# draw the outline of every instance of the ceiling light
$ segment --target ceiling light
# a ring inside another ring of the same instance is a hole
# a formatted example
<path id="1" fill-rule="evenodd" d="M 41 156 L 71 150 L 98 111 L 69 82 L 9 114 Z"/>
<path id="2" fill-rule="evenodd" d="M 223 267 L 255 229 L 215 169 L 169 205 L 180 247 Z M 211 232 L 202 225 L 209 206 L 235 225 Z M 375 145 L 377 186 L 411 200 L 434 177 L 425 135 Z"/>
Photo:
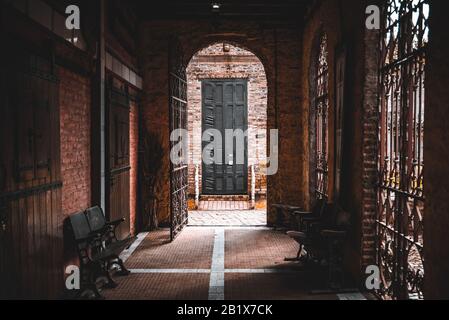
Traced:
<path id="1" fill-rule="evenodd" d="M 212 3 L 212 11 L 215 12 L 219 12 L 220 8 L 221 8 L 221 4 L 219 3 Z"/>

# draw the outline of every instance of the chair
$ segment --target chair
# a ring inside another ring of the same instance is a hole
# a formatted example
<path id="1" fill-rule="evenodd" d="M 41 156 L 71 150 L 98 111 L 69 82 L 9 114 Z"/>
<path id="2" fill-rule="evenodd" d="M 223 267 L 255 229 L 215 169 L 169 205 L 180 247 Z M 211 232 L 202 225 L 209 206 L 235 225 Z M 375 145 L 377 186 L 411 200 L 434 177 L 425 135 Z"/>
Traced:
<path id="1" fill-rule="evenodd" d="M 307 254 L 305 261 L 317 263 L 328 266 L 328 281 L 330 289 L 340 289 L 344 281 L 343 261 L 344 245 L 349 230 L 350 222 L 350 215 L 340 207 L 334 204 L 326 204 L 320 216 L 316 214 L 313 216 L 301 216 L 300 229 L 302 231 L 290 232 L 288 234 L 300 244 L 300 249 L 297 260 L 300 260 L 302 251 L 304 248 Z"/>
<path id="2" fill-rule="evenodd" d="M 107 287 L 115 287 L 115 284 L 112 280 L 109 273 L 106 268 L 106 261 L 110 258 L 106 255 L 99 255 L 98 252 L 102 251 L 102 240 L 101 235 L 91 230 L 84 212 L 79 212 L 69 217 L 70 227 L 77 251 L 80 264 L 80 282 L 82 289 L 80 296 L 89 289 L 97 299 L 103 299 L 96 285 L 97 281 L 100 277 L 104 277 L 108 280 Z"/>
<path id="3" fill-rule="evenodd" d="M 92 231 L 101 235 L 102 243 L 103 244 L 99 253 L 100 255 L 109 257 L 107 263 L 107 270 L 110 270 L 113 265 L 118 265 L 120 268 L 116 275 L 124 276 L 129 275 L 130 271 L 125 266 L 119 255 L 133 243 L 136 237 L 131 237 L 121 240 L 117 238 L 116 230 L 119 225 L 125 221 L 123 218 L 115 221 L 107 222 L 103 211 L 100 207 L 96 206 L 86 210 L 85 213 L 90 227 Z"/>
<path id="4" fill-rule="evenodd" d="M 292 213 L 298 210 L 301 210 L 302 208 L 295 206 L 283 204 L 273 204 L 272 206 L 276 211 L 276 216 L 275 229 L 279 230 L 284 229 L 285 229 L 286 226 L 290 224 L 289 218 L 290 218 Z"/>
<path id="5" fill-rule="evenodd" d="M 298 228 L 294 231 L 288 231 L 287 235 L 297 242 L 299 245 L 299 249 L 296 257 L 292 258 L 285 258 L 285 261 L 300 261 L 304 248 L 304 246 L 308 240 L 307 235 L 313 223 L 320 221 L 326 209 L 327 201 L 324 199 L 318 199 L 313 208 L 311 212 L 299 211 L 295 211 L 291 213 L 296 220 Z M 308 254 L 306 258 L 309 258 L 309 254 Z"/>

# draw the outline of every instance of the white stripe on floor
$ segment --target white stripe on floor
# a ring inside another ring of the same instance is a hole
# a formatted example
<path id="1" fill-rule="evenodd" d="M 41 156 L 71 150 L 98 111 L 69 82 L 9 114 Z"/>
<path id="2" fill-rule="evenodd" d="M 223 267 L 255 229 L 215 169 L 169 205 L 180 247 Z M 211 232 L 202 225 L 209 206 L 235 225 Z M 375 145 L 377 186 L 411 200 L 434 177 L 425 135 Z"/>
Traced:
<path id="1" fill-rule="evenodd" d="M 169 274 L 173 273 L 190 274 L 206 274 L 213 273 L 212 269 L 130 269 L 131 273 L 138 274 Z M 221 273 L 228 274 L 288 274 L 293 274 L 302 273 L 302 270 L 296 270 L 262 269 L 224 269 Z"/>
<path id="2" fill-rule="evenodd" d="M 209 300 L 224 300 L 224 292 L 225 258 L 225 232 L 224 228 L 215 228 L 215 235 L 212 262 L 210 279 L 209 288 Z"/>
<path id="3" fill-rule="evenodd" d="M 337 294 L 339 300 L 352 300 L 363 301 L 368 299 L 363 295 L 360 293 L 347 293 L 345 294 Z"/>
<path id="4" fill-rule="evenodd" d="M 173 273 L 188 274 L 207 274 L 211 273 L 211 269 L 130 269 L 131 273 L 138 274 L 169 274 Z"/>
<path id="5" fill-rule="evenodd" d="M 246 274 L 296 274 L 305 272 L 303 270 L 283 269 L 225 269 L 225 273 Z"/>
<path id="6" fill-rule="evenodd" d="M 203 225 L 205 226 L 200 226 L 192 225 L 194 226 L 189 226 L 187 227 L 191 230 L 203 230 L 212 229 L 214 230 L 218 228 L 226 230 L 256 230 L 269 231 L 273 231 L 273 228 L 272 228 L 265 226 L 209 226 Z"/>
<path id="7" fill-rule="evenodd" d="M 121 258 L 123 262 L 126 262 L 129 258 L 134 252 L 137 248 L 148 235 L 149 233 L 147 232 L 143 232 L 145 233 L 140 233 L 137 237 L 137 238 L 134 242 L 128 249 L 123 251 L 120 256 L 120 260 Z"/>

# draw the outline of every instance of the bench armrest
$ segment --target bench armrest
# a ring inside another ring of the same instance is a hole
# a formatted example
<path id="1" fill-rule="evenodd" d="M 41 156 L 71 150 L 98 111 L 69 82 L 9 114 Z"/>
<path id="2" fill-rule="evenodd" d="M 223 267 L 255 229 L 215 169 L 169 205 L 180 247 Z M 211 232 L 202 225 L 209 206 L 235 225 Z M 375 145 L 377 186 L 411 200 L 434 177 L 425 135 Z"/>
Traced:
<path id="1" fill-rule="evenodd" d="M 122 218 L 120 219 L 119 219 L 105 223 L 107 224 L 105 225 L 117 227 L 118 226 L 122 223 L 126 221 L 126 219 Z"/>

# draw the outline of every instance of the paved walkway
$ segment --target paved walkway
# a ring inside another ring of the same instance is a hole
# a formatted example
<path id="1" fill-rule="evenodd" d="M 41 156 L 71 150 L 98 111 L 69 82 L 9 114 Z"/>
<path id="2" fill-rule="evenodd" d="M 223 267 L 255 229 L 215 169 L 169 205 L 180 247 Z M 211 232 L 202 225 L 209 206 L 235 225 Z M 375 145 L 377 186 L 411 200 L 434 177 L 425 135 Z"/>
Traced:
<path id="1" fill-rule="evenodd" d="M 237 228 L 227 227 L 187 227 L 174 242 L 169 243 L 169 230 L 163 230 L 139 235 L 135 244 L 121 255 L 132 274 L 128 276 L 115 278 L 119 285 L 117 288 L 104 290 L 103 294 L 106 299 L 141 300 L 174 300 L 178 299 L 189 300 L 263 300 L 272 299 L 276 300 L 325 299 L 333 300 L 344 299 L 366 299 L 362 294 L 342 295 L 331 294 L 321 295 L 310 295 L 311 289 L 322 288 L 325 284 L 326 274 L 310 268 L 304 268 L 300 264 L 284 261 L 284 257 L 295 256 L 297 249 L 296 243 L 283 233 L 264 228 L 244 227 Z"/>
<path id="2" fill-rule="evenodd" d="M 239 210 L 237 211 L 189 211 L 189 225 L 192 226 L 267 226 L 267 214 L 265 210 Z"/>
<path id="3" fill-rule="evenodd" d="M 205 200 L 207 201 L 200 201 L 198 210 L 203 211 L 220 211 L 241 210 L 250 210 L 250 202 L 248 201 L 221 201 L 217 200 L 209 201 Z"/>

